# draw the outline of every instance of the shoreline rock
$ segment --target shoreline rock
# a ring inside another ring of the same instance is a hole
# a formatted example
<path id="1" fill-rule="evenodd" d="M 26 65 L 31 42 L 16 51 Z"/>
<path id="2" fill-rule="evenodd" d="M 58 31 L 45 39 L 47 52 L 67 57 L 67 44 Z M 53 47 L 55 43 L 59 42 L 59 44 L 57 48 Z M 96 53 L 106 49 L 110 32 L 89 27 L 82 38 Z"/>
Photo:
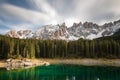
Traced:
<path id="1" fill-rule="evenodd" d="M 28 61 L 31 60 L 31 63 L 34 65 L 30 66 L 21 66 L 24 64 L 20 63 L 22 64 L 17 63 L 19 64 L 16 63 L 15 65 L 18 66 L 18 70 L 20 66 L 22 68 L 24 68 L 22 69 L 26 68 L 40 66 L 46 65 L 47 67 L 49 64 L 49 63 L 52 64 L 71 64 L 76 65 L 91 66 L 109 66 L 120 67 L 120 59 L 106 59 L 102 58 L 96 59 L 87 58 L 79 59 L 49 59 L 45 58 L 47 59 L 39 58 L 41 59 L 30 59 L 26 61 L 30 62 Z M 7 65 L 8 65 L 8 69 L 10 65 L 11 67 L 11 65 L 12 64 L 7 64 L 7 62 L 8 61 L 8 63 L 12 63 L 11 62 L 11 60 L 6 60 L 0 60 L 0 68 L 6 68 Z M 17 59 L 14 59 L 19 61 L 17 62 L 21 62 L 21 60 Z M 22 61 L 24 60 L 26 59 L 22 59 Z M 10 68 L 15 69 L 13 67 Z M 47 61 L 48 63 L 46 63 Z"/>
<path id="2" fill-rule="evenodd" d="M 20 59 L 8 59 L 6 60 L 6 64 L 5 68 L 8 70 L 18 69 L 23 68 L 29 68 L 33 67 L 46 65 L 47 66 L 51 64 L 48 62 L 37 62 L 37 63 L 32 61 L 29 59 L 24 59 L 18 60 Z"/>

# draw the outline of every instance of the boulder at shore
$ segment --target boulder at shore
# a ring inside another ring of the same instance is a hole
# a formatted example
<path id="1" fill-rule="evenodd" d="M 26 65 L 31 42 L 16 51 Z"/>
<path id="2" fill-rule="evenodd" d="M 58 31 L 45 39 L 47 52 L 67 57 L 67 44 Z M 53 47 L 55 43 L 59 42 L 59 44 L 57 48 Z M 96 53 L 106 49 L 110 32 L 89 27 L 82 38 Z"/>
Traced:
<path id="1" fill-rule="evenodd" d="M 22 60 L 16 59 L 7 59 L 6 62 L 6 69 L 9 70 L 14 69 L 25 68 L 39 66 L 46 65 L 47 66 L 51 64 L 48 62 L 37 62 L 33 61 L 30 59 L 20 59 Z"/>

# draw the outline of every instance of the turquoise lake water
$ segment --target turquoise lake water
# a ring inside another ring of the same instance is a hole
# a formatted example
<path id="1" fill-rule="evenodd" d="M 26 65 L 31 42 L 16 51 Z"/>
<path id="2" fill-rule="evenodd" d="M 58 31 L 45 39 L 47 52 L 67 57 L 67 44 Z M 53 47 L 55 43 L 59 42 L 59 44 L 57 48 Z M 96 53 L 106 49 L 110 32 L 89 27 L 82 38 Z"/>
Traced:
<path id="1" fill-rule="evenodd" d="M 37 67 L 26 69 L 13 70 L 7 71 L 6 69 L 2 68 L 0 68 L 0 80 L 120 80 L 120 67 L 107 67 L 91 66 L 87 66 L 71 65 L 60 64 L 58 65 L 43 66 Z"/>

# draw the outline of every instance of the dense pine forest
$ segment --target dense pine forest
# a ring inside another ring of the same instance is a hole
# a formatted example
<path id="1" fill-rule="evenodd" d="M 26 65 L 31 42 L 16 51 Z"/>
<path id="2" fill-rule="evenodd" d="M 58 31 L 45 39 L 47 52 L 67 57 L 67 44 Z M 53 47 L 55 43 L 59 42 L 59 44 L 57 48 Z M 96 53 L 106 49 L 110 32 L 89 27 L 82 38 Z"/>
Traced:
<path id="1" fill-rule="evenodd" d="M 13 58 L 120 58 L 120 40 L 118 34 L 117 36 L 109 37 L 105 37 L 92 40 L 87 40 L 81 39 L 74 41 L 56 40 L 43 40 L 25 39 L 21 39 L 11 38 L 3 36 L 0 36 L 0 59 Z"/>

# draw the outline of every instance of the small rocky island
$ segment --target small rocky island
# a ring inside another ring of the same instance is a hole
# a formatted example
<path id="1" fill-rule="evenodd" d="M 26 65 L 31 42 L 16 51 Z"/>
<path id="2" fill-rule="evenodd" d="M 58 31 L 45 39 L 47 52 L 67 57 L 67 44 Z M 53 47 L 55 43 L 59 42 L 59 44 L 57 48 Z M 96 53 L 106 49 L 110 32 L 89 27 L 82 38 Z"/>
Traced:
<path id="1" fill-rule="evenodd" d="M 7 70 L 10 70 L 24 68 L 31 68 L 32 67 L 46 65 L 47 66 L 51 64 L 49 62 L 41 61 L 42 62 L 38 61 L 40 62 L 29 59 L 14 59 L 10 58 L 12 59 L 7 59 L 6 61 L 6 65 L 5 66 Z"/>

